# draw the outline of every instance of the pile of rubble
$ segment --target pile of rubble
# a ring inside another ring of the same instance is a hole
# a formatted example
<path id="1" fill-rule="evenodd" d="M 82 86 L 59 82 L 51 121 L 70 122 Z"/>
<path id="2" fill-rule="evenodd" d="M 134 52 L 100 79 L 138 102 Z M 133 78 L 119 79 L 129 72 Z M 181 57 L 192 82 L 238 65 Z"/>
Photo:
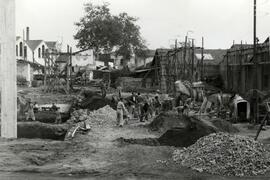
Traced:
<path id="1" fill-rule="evenodd" d="M 196 143 L 189 147 L 181 150 L 176 150 L 173 154 L 173 160 L 177 163 L 179 163 L 184 166 L 191 168 L 200 172 L 207 172 L 213 174 L 229 176 L 253 176 L 263 174 L 270 169 L 270 152 L 265 150 L 262 144 L 250 138 L 236 135 L 232 135 L 223 133 L 217 133 L 199 139 Z"/>
<path id="2" fill-rule="evenodd" d="M 113 109 L 108 105 L 95 111 L 89 111 L 86 109 L 81 109 L 73 112 L 69 121 L 68 122 L 72 124 L 83 122 L 91 126 L 91 127 L 96 126 L 102 126 L 111 125 L 116 123 L 116 111 Z"/>

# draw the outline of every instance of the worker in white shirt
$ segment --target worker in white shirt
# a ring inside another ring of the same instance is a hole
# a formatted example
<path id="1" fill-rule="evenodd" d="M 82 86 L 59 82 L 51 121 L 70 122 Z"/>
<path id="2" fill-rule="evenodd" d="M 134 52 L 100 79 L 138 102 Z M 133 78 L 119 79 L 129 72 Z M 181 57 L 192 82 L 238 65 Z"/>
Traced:
<path id="1" fill-rule="evenodd" d="M 119 127 L 123 127 L 124 123 L 125 123 L 124 118 L 124 114 L 125 112 L 128 116 L 128 112 L 123 102 L 123 98 L 121 97 L 117 105 L 117 124 Z"/>

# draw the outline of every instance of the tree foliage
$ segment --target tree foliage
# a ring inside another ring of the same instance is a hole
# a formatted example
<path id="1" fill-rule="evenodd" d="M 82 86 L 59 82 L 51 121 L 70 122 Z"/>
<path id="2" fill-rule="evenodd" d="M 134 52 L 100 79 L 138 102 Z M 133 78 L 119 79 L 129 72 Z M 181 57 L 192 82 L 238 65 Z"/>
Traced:
<path id="1" fill-rule="evenodd" d="M 112 15 L 109 8 L 109 4 L 105 3 L 102 5 L 94 5 L 91 3 L 86 3 L 85 6 L 85 14 L 76 25 L 78 28 L 78 30 L 74 37 L 78 42 L 77 46 L 82 49 L 93 48 L 98 52 L 102 52 L 109 53 L 115 50 L 116 55 L 120 55 L 124 57 L 124 59 L 129 59 L 133 53 L 136 54 L 143 55 L 144 50 L 146 49 L 145 42 L 141 36 L 140 31 L 140 27 L 136 23 L 138 19 L 130 16 L 126 13 L 121 13 L 117 15 Z"/>

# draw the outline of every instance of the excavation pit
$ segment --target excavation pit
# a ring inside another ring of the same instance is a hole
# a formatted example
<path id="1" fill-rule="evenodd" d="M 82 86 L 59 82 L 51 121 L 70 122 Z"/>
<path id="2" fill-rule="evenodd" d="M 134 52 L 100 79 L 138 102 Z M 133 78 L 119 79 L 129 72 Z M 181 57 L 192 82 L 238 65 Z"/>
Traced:
<path id="1" fill-rule="evenodd" d="M 37 122 L 18 122 L 17 125 L 17 134 L 18 138 L 37 139 L 49 139 L 54 140 L 63 141 L 68 130 L 68 125 L 66 124 L 49 124 Z"/>

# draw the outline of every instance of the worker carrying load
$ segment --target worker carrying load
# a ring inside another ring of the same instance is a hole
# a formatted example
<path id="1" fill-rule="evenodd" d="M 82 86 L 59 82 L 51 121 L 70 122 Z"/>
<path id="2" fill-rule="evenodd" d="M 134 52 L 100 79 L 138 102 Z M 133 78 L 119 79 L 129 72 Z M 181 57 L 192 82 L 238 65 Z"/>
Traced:
<path id="1" fill-rule="evenodd" d="M 128 112 L 123 102 L 123 98 L 121 97 L 117 105 L 117 126 L 122 127 L 123 127 L 123 126 L 125 122 L 124 117 L 124 112 L 127 116 L 128 114 Z"/>

